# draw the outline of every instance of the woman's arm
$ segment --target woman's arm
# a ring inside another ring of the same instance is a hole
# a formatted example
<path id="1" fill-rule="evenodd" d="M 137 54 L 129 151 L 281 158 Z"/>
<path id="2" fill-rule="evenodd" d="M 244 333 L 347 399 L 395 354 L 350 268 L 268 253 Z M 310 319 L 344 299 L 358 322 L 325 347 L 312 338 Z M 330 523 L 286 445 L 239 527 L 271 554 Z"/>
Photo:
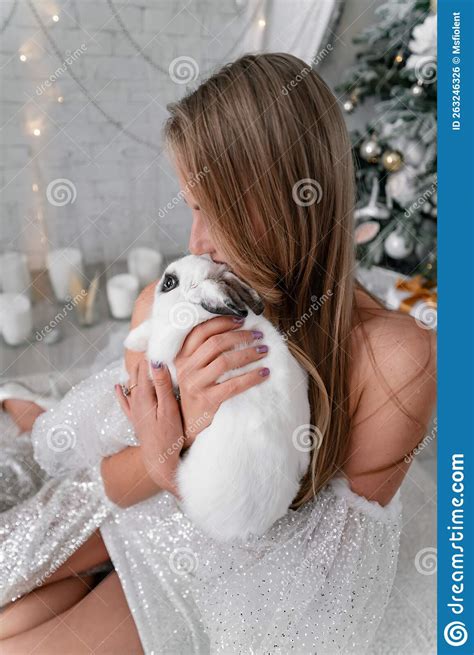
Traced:
<path id="1" fill-rule="evenodd" d="M 127 507 L 142 501 L 154 495 L 160 491 L 160 487 L 153 480 L 148 473 L 144 464 L 140 446 L 136 447 L 128 447 L 116 454 L 102 460 L 101 471 L 105 490 L 109 499 L 120 507 Z"/>
<path id="2" fill-rule="evenodd" d="M 136 447 L 128 447 L 114 455 L 103 459 L 101 469 L 105 490 L 110 500 L 121 507 L 125 507 L 139 502 L 157 493 L 160 489 L 147 472 L 143 459 L 140 446 Z M 155 287 L 158 282 L 153 282 L 142 291 L 136 301 L 131 321 L 131 329 L 135 328 L 148 318 L 153 300 Z M 125 350 L 125 364 L 130 376 L 131 371 L 144 357 L 144 353 Z"/>

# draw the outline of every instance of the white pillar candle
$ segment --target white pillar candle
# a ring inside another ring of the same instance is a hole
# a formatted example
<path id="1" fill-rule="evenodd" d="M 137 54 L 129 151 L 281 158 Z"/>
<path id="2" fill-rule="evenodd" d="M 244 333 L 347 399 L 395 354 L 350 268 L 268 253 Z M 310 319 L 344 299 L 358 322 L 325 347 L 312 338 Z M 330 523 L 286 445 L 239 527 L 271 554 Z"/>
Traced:
<path id="1" fill-rule="evenodd" d="M 139 281 L 135 276 L 128 274 L 120 274 L 112 277 L 107 281 L 107 296 L 112 316 L 117 319 L 123 319 L 130 318 L 132 314 L 135 301 L 139 292 Z"/>
<path id="2" fill-rule="evenodd" d="M 82 255 L 80 250 L 75 248 L 63 248 L 50 251 L 47 255 L 47 263 L 49 275 L 55 296 L 59 301 L 64 302 L 70 297 L 70 292 L 69 287 L 71 275 L 74 274 L 79 276 L 83 276 L 83 268 Z"/>
<path id="3" fill-rule="evenodd" d="M 5 342 L 9 345 L 16 346 L 26 341 L 31 334 L 32 330 L 32 319 L 31 302 L 29 298 L 23 294 L 3 293 L 0 296 L 0 306 L 1 322 L 0 326 Z"/>
<path id="4" fill-rule="evenodd" d="M 163 257 L 158 251 L 145 247 L 138 247 L 130 251 L 127 260 L 129 273 L 137 277 L 142 288 L 148 284 L 158 279 L 161 272 Z"/>
<path id="5" fill-rule="evenodd" d="M 9 251 L 0 256 L 0 285 L 4 293 L 21 293 L 30 297 L 31 278 L 28 267 L 27 258 L 25 254 L 19 252 Z"/>

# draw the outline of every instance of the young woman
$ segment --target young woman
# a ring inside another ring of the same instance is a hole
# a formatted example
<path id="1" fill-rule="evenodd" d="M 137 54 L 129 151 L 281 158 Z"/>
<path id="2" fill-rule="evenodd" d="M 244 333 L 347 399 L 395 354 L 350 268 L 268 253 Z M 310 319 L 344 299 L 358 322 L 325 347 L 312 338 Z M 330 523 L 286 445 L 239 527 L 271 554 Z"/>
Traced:
<path id="1" fill-rule="evenodd" d="M 171 108 L 164 133 L 193 219 L 189 250 L 225 263 L 260 294 L 265 303 L 265 315 L 287 335 L 290 349 L 309 373 L 310 430 L 322 435 L 292 508 L 266 535 L 243 545 L 216 545 L 181 514 L 175 498 L 174 476 L 180 453 L 162 457 L 185 434 L 188 447 L 226 399 L 268 379 L 264 354 L 253 346 L 229 354 L 245 336 L 231 317 L 217 317 L 192 330 L 177 360 L 180 401 L 173 395 L 167 368 L 155 367 L 153 381 L 148 381 L 142 356 L 126 353 L 131 392 L 126 398 L 118 388 L 119 403 L 133 424 L 139 444 L 102 461 L 101 479 L 62 481 L 61 496 L 67 499 L 67 488 L 94 490 L 94 518 L 75 540 L 68 557 L 49 548 L 49 576 L 35 597 L 28 593 L 3 613 L 3 653 L 51 652 L 53 648 L 67 652 L 231 652 L 362 653 L 372 642 L 388 599 L 396 567 L 400 529 L 399 488 L 408 468 L 408 455 L 425 435 L 435 400 L 435 339 L 409 316 L 384 310 L 354 279 L 353 211 L 355 196 L 351 147 L 338 102 L 321 78 L 302 61 L 286 53 L 247 55 L 223 68 Z M 111 558 L 116 569 L 90 592 L 77 575 Z M 131 325 L 136 326 L 148 316 L 155 285 L 150 285 L 138 299 Z M 221 386 L 214 383 L 222 372 L 261 359 L 261 366 Z M 196 428 L 195 417 L 208 417 Z M 102 483 L 110 504 L 99 489 Z"/>

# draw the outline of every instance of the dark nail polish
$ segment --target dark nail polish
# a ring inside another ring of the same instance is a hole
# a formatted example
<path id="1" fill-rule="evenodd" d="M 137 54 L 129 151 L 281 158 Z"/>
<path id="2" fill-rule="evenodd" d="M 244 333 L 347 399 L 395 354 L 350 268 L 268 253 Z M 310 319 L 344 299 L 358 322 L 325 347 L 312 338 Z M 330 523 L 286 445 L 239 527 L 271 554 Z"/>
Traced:
<path id="1" fill-rule="evenodd" d="M 256 347 L 256 351 L 259 353 L 263 353 L 268 352 L 268 346 L 266 345 L 260 345 Z"/>
<path id="2" fill-rule="evenodd" d="M 159 369 L 163 368 L 163 363 L 161 362 L 156 361 L 152 361 L 152 367 L 156 369 Z"/>
<path id="3" fill-rule="evenodd" d="M 233 322 L 240 324 L 242 324 L 244 322 L 245 318 L 243 317 L 233 317 Z"/>
<path id="4" fill-rule="evenodd" d="M 262 332 L 257 330 L 253 330 L 252 332 L 252 336 L 256 339 L 259 339 L 263 337 L 263 333 Z"/>
<path id="5" fill-rule="evenodd" d="M 265 377 L 269 375 L 270 371 L 270 369 L 268 368 L 262 368 L 259 372 L 259 374 L 263 377 Z"/>

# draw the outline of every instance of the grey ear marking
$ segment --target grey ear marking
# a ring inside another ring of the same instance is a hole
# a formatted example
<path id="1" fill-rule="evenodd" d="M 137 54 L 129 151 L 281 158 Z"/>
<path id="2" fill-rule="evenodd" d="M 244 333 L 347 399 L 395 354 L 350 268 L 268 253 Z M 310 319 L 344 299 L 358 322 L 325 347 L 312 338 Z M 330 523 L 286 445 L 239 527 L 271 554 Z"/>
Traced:
<path id="1" fill-rule="evenodd" d="M 263 314 L 264 306 L 263 302 L 255 290 L 243 282 L 234 274 L 229 272 L 225 272 L 223 277 L 229 290 L 229 294 L 233 300 L 237 297 L 240 301 L 239 305 L 242 303 L 247 306 L 257 315 Z"/>
<path id="2" fill-rule="evenodd" d="M 226 301 L 222 304 L 211 304 L 204 301 L 200 304 L 205 310 L 212 314 L 221 315 L 231 315 L 239 317 L 243 317 L 247 316 L 248 312 L 246 308 L 242 306 L 237 306 L 231 301 Z"/>

